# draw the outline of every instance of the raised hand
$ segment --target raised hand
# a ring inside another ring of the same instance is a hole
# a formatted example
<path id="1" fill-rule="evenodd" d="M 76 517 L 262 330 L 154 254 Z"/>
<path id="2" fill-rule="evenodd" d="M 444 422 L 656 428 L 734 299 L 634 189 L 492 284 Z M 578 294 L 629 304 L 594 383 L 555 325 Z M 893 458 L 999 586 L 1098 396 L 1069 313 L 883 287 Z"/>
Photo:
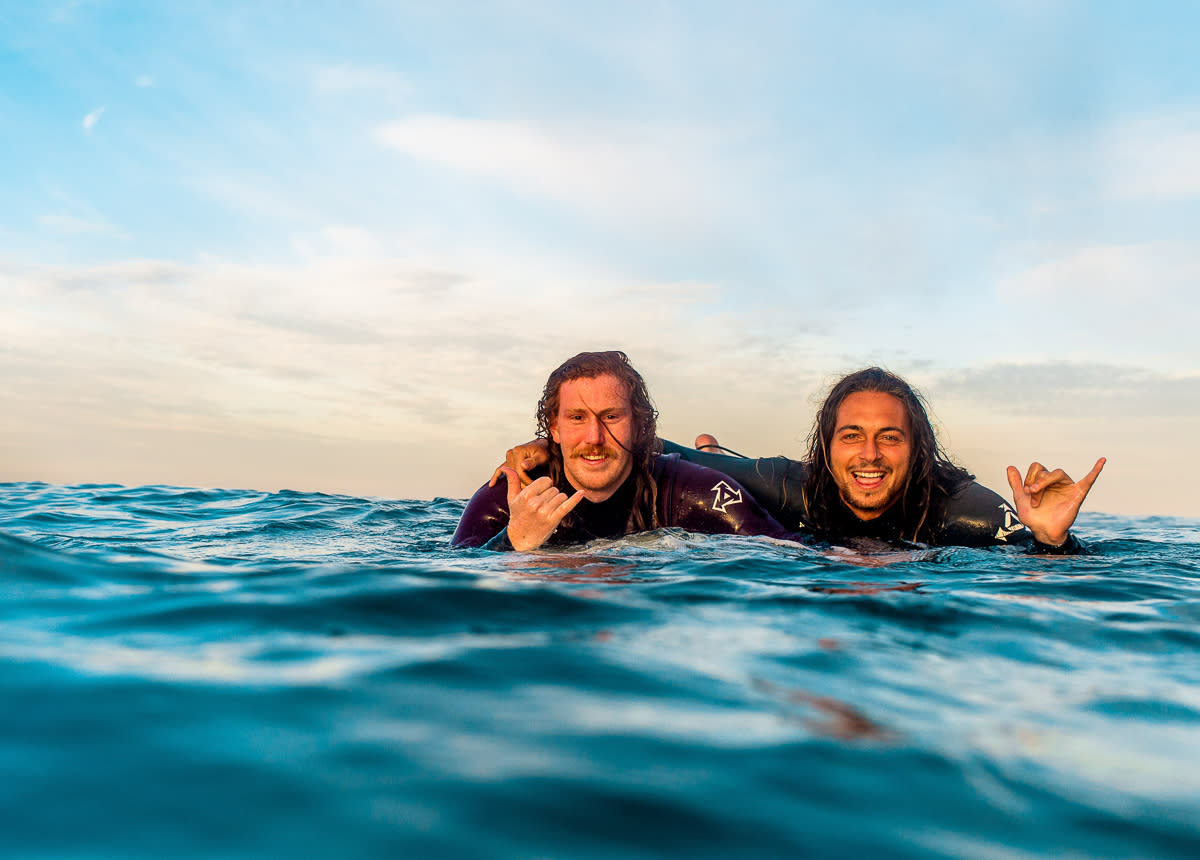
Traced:
<path id="1" fill-rule="evenodd" d="M 529 486 L 533 478 L 527 473 L 538 466 L 545 464 L 549 460 L 548 445 L 545 439 L 538 438 L 516 446 L 507 450 L 505 463 L 497 467 L 488 482 L 488 486 L 494 486 L 503 473 L 506 467 L 515 471 L 520 481 L 520 487 Z"/>
<path id="2" fill-rule="evenodd" d="M 1012 466 L 1007 467 L 1007 474 L 1018 516 L 1039 542 L 1058 547 L 1065 542 L 1082 504 L 1106 463 L 1106 458 L 1101 457 L 1083 479 L 1075 483 L 1062 469 L 1048 470 L 1037 461 L 1030 465 L 1022 482 L 1019 470 Z"/>
<path id="3" fill-rule="evenodd" d="M 508 538 L 514 549 L 524 551 L 539 548 L 551 535 L 565 516 L 578 505 L 585 495 L 581 489 L 569 497 L 556 488 L 549 477 L 539 478 L 523 488 L 518 473 L 506 465 L 499 469 L 507 479 L 509 518 L 507 529 Z"/>

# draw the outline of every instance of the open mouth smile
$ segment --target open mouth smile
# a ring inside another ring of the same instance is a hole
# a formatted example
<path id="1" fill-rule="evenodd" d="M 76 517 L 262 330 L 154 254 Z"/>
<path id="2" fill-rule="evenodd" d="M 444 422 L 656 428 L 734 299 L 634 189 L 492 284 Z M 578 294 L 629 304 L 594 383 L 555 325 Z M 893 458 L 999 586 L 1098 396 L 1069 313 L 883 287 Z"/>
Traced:
<path id="1" fill-rule="evenodd" d="M 888 473 L 886 470 L 873 469 L 869 470 L 852 470 L 851 475 L 858 486 L 865 490 L 869 490 L 879 487 L 884 481 Z"/>
<path id="2" fill-rule="evenodd" d="M 609 454 L 602 452 L 588 452 L 579 454 L 578 453 L 577 458 L 590 465 L 600 465 L 610 459 Z"/>

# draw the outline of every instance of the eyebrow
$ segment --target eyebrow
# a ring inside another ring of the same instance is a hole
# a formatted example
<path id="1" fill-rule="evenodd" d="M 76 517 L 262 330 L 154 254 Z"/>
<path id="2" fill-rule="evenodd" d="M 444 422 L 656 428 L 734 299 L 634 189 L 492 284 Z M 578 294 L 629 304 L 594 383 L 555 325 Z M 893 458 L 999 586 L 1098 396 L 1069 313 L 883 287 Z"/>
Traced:
<path id="1" fill-rule="evenodd" d="M 908 433 L 902 427 L 894 426 L 885 426 L 877 430 L 876 433 L 889 432 L 897 432 L 904 436 Z M 864 428 L 860 425 L 848 424 L 837 427 L 834 432 L 839 433 L 845 430 L 855 430 L 861 432 L 865 432 Z"/>
<path id="2" fill-rule="evenodd" d="M 583 414 L 593 414 L 598 415 L 616 412 L 624 414 L 630 410 L 626 407 L 622 406 L 612 406 L 610 407 L 604 407 L 597 409 L 593 409 L 589 407 L 569 407 L 564 409 L 563 412 L 568 415 Z"/>

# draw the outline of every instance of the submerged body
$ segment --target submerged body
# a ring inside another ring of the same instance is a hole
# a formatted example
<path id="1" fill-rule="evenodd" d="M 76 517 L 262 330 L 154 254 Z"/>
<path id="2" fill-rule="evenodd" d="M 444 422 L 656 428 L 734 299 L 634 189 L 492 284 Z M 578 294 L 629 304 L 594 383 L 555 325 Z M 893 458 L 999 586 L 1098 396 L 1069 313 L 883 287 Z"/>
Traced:
<path id="1" fill-rule="evenodd" d="M 751 493 L 729 476 L 703 465 L 688 462 L 673 454 L 654 456 L 652 464 L 658 525 L 716 534 L 762 535 L 782 539 L 796 539 L 759 504 Z M 612 494 L 597 502 L 584 499 L 576 506 L 571 517 L 560 525 L 546 542 L 555 545 L 577 544 L 600 538 L 619 537 L 637 530 L 628 522 L 635 489 L 633 481 L 627 478 Z M 513 549 L 506 532 L 509 519 L 508 490 L 504 481 L 481 487 L 469 502 L 452 540 L 454 546 L 508 550 Z"/>
<path id="2" fill-rule="evenodd" d="M 1073 535 L 1059 548 L 1039 543 L 1019 519 L 1012 507 L 998 494 L 973 480 L 963 480 L 956 488 L 934 492 L 920 542 L 935 546 L 974 546 L 1011 545 L 1040 552 L 1075 553 L 1082 548 Z M 808 464 L 781 456 L 753 459 L 700 451 L 664 441 L 663 449 L 686 460 L 707 466 L 733 478 L 749 491 L 785 529 L 802 530 L 812 528 L 804 491 L 808 476 Z M 839 543 L 865 538 L 894 542 L 911 541 L 902 504 L 894 504 L 872 519 L 863 520 L 844 504 L 834 511 L 830 527 L 816 534 L 819 539 Z"/>

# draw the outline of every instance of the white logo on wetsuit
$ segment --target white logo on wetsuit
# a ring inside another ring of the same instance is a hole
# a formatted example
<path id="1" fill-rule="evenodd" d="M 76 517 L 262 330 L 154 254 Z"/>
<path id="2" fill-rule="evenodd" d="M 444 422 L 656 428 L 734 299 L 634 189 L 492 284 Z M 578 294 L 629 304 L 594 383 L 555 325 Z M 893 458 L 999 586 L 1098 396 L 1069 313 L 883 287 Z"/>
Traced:
<path id="1" fill-rule="evenodd" d="M 1024 526 L 1018 518 L 1015 512 L 1006 503 L 999 506 L 1004 513 L 1004 523 L 998 529 L 994 538 L 999 541 L 1006 541 L 1007 537 L 1018 531 L 1022 530 Z"/>
<path id="2" fill-rule="evenodd" d="M 738 504 L 743 501 L 742 493 L 740 489 L 736 490 L 724 481 L 721 481 L 711 489 L 715 492 L 713 505 L 713 509 L 722 513 L 726 513 L 726 508 L 731 505 Z"/>

